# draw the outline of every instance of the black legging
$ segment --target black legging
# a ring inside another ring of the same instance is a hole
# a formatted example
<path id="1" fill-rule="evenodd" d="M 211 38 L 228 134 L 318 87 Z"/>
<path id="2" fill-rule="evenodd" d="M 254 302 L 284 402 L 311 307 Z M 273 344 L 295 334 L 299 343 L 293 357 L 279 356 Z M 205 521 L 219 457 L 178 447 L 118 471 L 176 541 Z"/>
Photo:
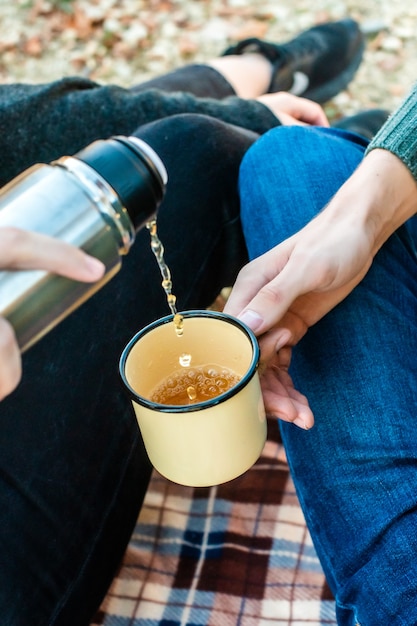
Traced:
<path id="1" fill-rule="evenodd" d="M 127 340 L 146 323 L 168 313 L 158 268 L 150 250 L 148 231 L 141 231 L 118 276 L 23 356 L 23 379 L 16 392 L 0 404 L 0 619 L 2 626 L 87 626 L 103 598 L 120 562 L 133 530 L 147 487 L 151 470 L 131 407 L 118 378 L 118 358 Z M 237 187 L 238 168 L 243 154 L 256 138 L 254 134 L 208 117 L 187 114 L 166 118 L 140 128 L 136 133 L 153 147 L 165 162 L 169 175 L 168 191 L 158 214 L 159 234 L 164 243 L 179 309 L 207 307 L 224 285 L 229 285 L 246 259 L 246 250 L 240 229 Z M 202 80 L 207 68 L 200 67 Z M 219 76 L 221 92 L 225 81 Z"/>

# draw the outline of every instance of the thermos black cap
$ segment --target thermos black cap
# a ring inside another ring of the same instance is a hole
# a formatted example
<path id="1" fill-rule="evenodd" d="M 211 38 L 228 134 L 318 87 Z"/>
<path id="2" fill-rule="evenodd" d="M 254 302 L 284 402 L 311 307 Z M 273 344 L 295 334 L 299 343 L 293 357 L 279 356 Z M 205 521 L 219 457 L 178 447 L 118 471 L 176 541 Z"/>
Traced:
<path id="1" fill-rule="evenodd" d="M 136 231 L 143 227 L 155 214 L 164 194 L 166 181 L 166 171 L 159 158 L 148 145 L 134 137 L 122 137 L 117 136 L 106 140 L 95 141 L 86 148 L 76 154 L 75 157 L 87 164 L 103 177 L 114 190 L 128 213 Z"/>

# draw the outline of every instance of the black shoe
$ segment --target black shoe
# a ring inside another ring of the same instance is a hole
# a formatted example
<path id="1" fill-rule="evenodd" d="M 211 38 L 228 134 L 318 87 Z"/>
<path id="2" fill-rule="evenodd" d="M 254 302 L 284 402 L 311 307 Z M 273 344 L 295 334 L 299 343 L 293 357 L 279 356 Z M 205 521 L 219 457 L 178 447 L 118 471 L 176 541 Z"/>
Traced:
<path id="1" fill-rule="evenodd" d="M 375 135 L 386 121 L 391 113 L 383 109 L 371 109 L 351 116 L 348 116 L 341 119 L 332 124 L 332 127 L 346 130 L 358 134 L 367 139 L 372 140 Z"/>
<path id="2" fill-rule="evenodd" d="M 244 40 L 226 50 L 222 56 L 252 52 L 257 52 L 266 57 L 273 64 L 273 73 L 268 92 L 287 91 L 320 103 L 328 101 L 346 87 L 353 77 L 362 59 L 364 47 L 364 38 L 357 22 L 351 19 L 345 19 L 340 21 L 321 24 L 303 32 L 295 38 L 284 44 L 275 44 L 254 38 Z"/>

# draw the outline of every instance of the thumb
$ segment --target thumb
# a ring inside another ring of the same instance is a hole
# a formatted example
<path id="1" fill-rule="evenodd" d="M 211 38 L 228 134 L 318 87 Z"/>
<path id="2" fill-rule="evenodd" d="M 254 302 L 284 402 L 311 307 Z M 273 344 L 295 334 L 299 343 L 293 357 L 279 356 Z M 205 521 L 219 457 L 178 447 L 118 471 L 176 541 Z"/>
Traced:
<path id="1" fill-rule="evenodd" d="M 298 270 L 287 264 L 279 274 L 272 280 L 263 286 L 247 304 L 243 310 L 238 313 L 237 317 L 251 329 L 255 334 L 260 335 L 266 332 L 278 323 L 285 315 L 290 308 L 295 299 L 305 291 L 306 286 L 303 282 L 303 277 L 304 271 Z M 288 332 L 285 339 L 289 340 Z"/>

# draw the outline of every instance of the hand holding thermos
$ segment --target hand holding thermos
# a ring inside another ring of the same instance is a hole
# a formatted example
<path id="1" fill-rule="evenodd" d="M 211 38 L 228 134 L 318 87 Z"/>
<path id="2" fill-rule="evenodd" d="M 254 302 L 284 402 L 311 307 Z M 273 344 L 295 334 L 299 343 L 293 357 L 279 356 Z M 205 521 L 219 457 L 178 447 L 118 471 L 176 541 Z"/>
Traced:
<path id="1" fill-rule="evenodd" d="M 149 146 L 135 137 L 116 137 L 95 142 L 73 157 L 64 157 L 49 165 L 37 164 L 9 183 L 0 193 L 0 269 L 0 334 L 0 400 L 9 394 L 18 384 L 21 374 L 20 354 L 106 283 L 121 268 L 121 257 L 127 254 L 135 238 L 135 233 L 153 217 L 163 196 L 166 182 L 166 171 L 159 158 Z"/>

